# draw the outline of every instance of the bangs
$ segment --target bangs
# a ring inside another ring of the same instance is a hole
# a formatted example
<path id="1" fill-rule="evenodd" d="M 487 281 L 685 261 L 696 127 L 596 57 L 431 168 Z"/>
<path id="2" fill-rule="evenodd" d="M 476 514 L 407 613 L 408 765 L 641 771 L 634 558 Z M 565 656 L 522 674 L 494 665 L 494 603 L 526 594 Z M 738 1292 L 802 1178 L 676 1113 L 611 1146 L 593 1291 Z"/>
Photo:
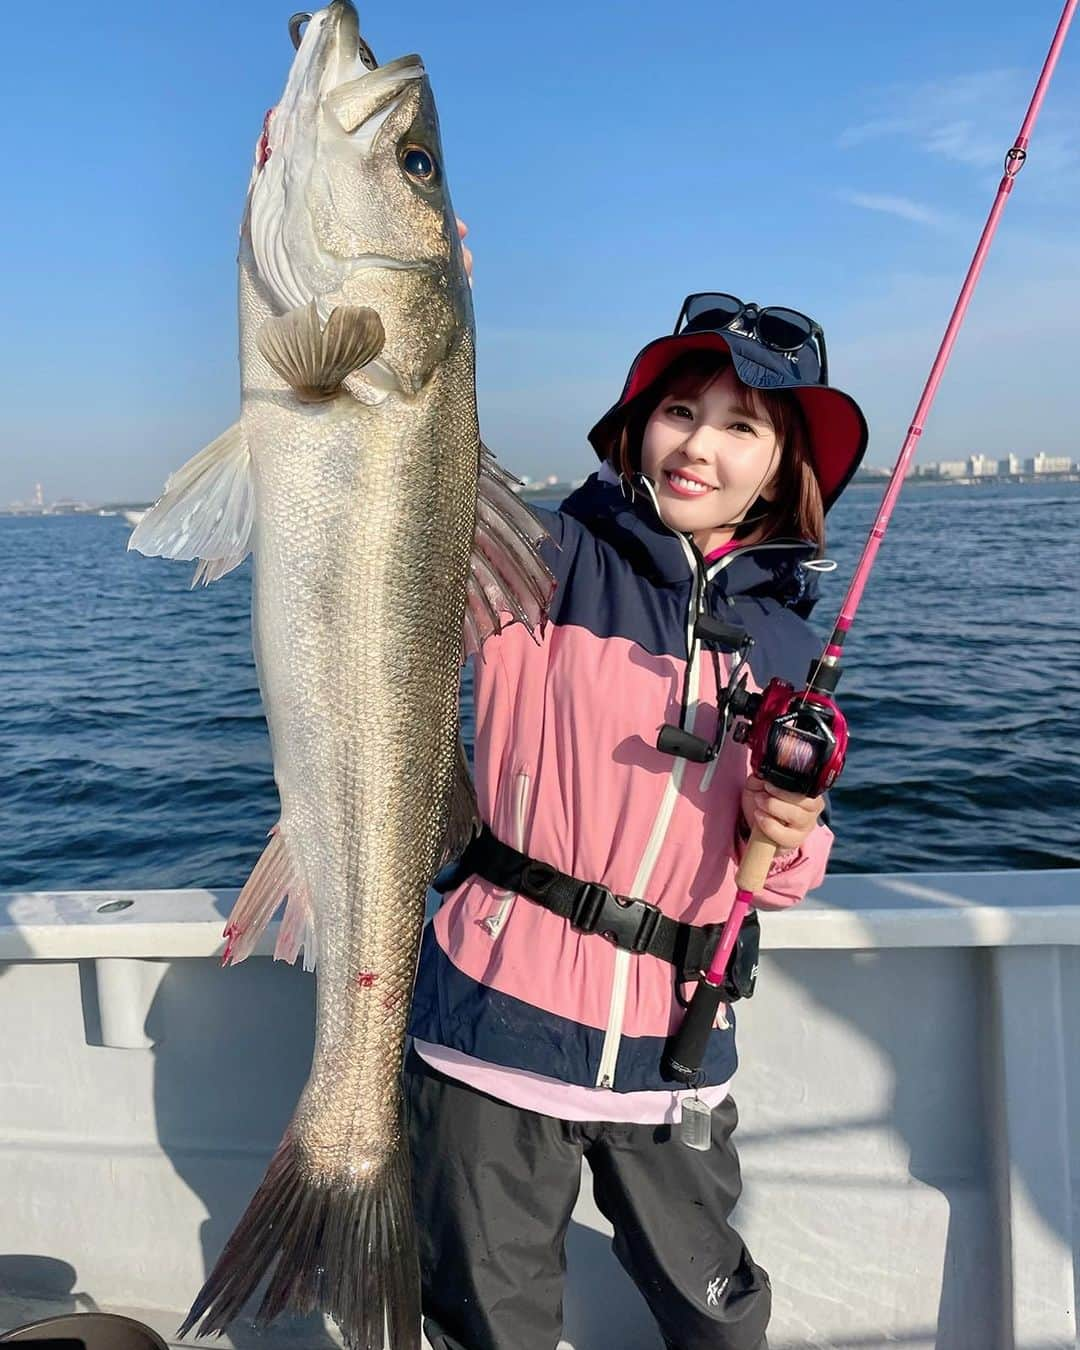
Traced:
<path id="1" fill-rule="evenodd" d="M 730 369 L 734 369 L 730 356 L 725 353 L 699 350 L 690 352 L 673 363 L 661 378 L 662 392 L 656 405 L 670 398 L 700 398 L 706 389 Z M 766 391 L 761 391 L 743 383 L 736 374 L 736 381 L 744 407 L 756 418 L 769 424 L 773 431 L 779 435 L 783 429 L 782 399 Z"/>

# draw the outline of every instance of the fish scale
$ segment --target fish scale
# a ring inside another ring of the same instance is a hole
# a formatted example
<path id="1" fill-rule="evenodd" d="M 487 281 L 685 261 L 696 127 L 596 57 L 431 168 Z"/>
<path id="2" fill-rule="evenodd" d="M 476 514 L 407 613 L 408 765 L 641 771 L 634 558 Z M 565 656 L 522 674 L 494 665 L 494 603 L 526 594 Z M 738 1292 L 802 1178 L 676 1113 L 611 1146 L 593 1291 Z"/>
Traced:
<path id="1" fill-rule="evenodd" d="M 252 436 L 276 444 L 265 471 L 255 454 L 257 517 L 268 522 L 256 570 L 254 590 L 265 698 L 275 712 L 272 742 L 282 801 L 282 830 L 312 897 L 318 929 L 330 935 L 321 947 L 316 1049 L 311 1080 L 296 1113 L 297 1136 L 316 1167 L 343 1159 L 353 1170 L 396 1149 L 399 1136 L 397 1093 L 370 1091 L 373 1080 L 394 1081 L 398 1066 L 387 1062 L 385 1045 L 401 1047 L 427 888 L 440 858 L 457 743 L 457 702 L 465 584 L 474 531 L 478 437 L 475 406 L 469 397 L 446 398 L 436 386 L 428 399 L 397 414 L 392 441 L 382 426 L 379 460 L 367 462 L 356 450 L 365 433 L 354 424 L 385 417 L 385 411 L 353 404 L 345 417 L 336 405 L 313 411 L 262 408 L 253 423 Z M 466 342 L 435 379 L 451 393 L 473 389 L 471 344 Z M 341 497 L 327 500 L 326 483 L 337 480 Z M 329 560 L 325 570 L 311 568 L 311 559 Z"/>

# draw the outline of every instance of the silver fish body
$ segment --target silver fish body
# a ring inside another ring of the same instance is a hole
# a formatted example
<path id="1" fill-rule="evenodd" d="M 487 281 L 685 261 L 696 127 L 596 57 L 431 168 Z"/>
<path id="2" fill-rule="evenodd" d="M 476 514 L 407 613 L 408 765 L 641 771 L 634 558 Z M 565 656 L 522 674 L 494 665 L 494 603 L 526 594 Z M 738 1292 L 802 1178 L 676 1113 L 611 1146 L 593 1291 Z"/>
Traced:
<path id="1" fill-rule="evenodd" d="M 297 1140 L 319 1174 L 376 1167 L 398 1144 L 396 1075 L 426 891 L 442 855 L 457 756 L 458 687 L 465 594 L 474 529 L 479 434 L 471 391 L 471 343 L 464 342 L 411 406 L 369 408 L 343 401 L 296 411 L 263 406 L 252 420 L 252 450 L 259 535 L 252 597 L 256 655 L 281 801 L 281 836 L 312 898 L 318 944 L 318 1028 L 313 1071 L 293 1125 Z"/>
<path id="2" fill-rule="evenodd" d="M 476 411 L 471 298 L 445 180 L 436 113 L 424 70 L 415 56 L 368 70 L 352 3 L 337 0 L 309 22 L 282 99 L 260 137 L 241 236 L 239 289 L 242 408 L 240 423 L 177 473 L 131 539 L 141 551 L 200 559 L 198 579 L 214 580 L 253 552 L 253 640 L 282 816 L 229 921 L 227 960 L 243 960 L 286 895 L 278 955 L 318 957 L 317 1033 L 310 1077 L 270 1169 L 183 1325 L 205 1334 L 225 1328 L 269 1271 L 259 1319 L 267 1322 L 284 1309 L 330 1312 L 355 1350 L 417 1350 L 420 1342 L 417 1270 L 400 1090 L 401 1054 L 427 888 L 441 861 L 463 844 L 475 822 L 475 803 L 458 740 L 460 659 L 508 617 L 539 625 L 551 582 L 535 551 L 542 535 L 480 443 Z"/>

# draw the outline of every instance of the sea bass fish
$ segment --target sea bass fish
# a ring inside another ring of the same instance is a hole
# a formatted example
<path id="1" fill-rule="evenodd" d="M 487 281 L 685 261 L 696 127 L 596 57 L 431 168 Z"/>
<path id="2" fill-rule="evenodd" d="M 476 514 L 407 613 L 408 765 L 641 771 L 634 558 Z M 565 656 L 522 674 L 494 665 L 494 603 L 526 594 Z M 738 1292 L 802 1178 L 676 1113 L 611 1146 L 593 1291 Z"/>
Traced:
<path id="1" fill-rule="evenodd" d="M 356 1350 L 418 1350 L 420 1339 L 418 1272 L 400 1089 L 402 1050 L 427 888 L 438 867 L 465 844 L 478 818 L 458 728 L 460 662 L 506 621 L 540 632 L 554 581 L 537 552 L 545 534 L 478 439 L 471 295 L 446 182 L 435 106 L 422 62 L 414 55 L 376 66 L 349 0 L 337 0 L 308 22 L 282 97 L 259 137 L 239 245 L 240 421 L 174 475 L 129 542 L 143 553 L 197 560 L 196 580 L 209 583 L 253 555 L 253 643 L 281 804 L 280 819 L 229 920 L 226 961 L 244 960 L 282 901 L 286 904 L 275 956 L 318 964 L 316 1041 L 310 1077 L 266 1176 L 180 1330 L 223 1330 L 269 1272 L 259 1321 L 285 1310 L 328 1312 Z"/>

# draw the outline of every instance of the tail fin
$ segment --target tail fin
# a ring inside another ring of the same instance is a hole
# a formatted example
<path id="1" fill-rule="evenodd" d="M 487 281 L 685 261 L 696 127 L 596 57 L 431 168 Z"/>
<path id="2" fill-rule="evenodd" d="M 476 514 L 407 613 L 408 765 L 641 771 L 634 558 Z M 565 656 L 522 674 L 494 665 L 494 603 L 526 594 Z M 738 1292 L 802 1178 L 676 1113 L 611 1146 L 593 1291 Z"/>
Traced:
<path id="1" fill-rule="evenodd" d="M 197 1336 L 222 1332 L 237 1315 L 277 1259 L 256 1317 L 257 1326 L 265 1326 L 286 1309 L 298 1313 L 327 1312 L 339 1326 L 350 1350 L 420 1350 L 419 1276 L 407 1147 L 400 1146 L 379 1167 L 326 1183 L 308 1177 L 292 1135 L 285 1133 L 260 1186 L 178 1332 L 181 1338 L 199 1322 Z"/>

